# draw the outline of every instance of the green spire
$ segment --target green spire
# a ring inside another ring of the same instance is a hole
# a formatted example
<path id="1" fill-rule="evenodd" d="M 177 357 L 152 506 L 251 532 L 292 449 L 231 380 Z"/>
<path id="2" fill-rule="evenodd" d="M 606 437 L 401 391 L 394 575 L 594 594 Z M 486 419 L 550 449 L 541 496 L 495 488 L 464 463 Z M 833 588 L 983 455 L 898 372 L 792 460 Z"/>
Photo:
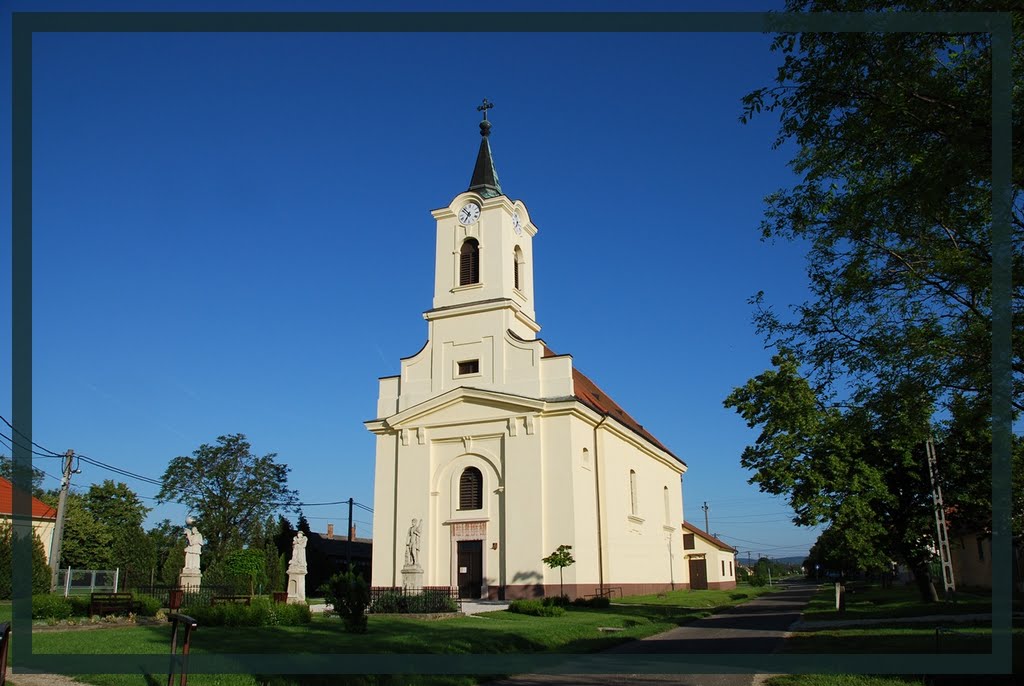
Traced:
<path id="1" fill-rule="evenodd" d="M 475 166 L 468 191 L 478 192 L 484 198 L 496 197 L 502 194 L 499 179 L 494 166 L 488 138 L 492 124 L 487 120 L 487 110 L 493 108 L 493 104 L 485 98 L 482 105 L 478 106 L 477 110 L 483 112 L 483 118 L 479 125 L 482 138 Z"/>

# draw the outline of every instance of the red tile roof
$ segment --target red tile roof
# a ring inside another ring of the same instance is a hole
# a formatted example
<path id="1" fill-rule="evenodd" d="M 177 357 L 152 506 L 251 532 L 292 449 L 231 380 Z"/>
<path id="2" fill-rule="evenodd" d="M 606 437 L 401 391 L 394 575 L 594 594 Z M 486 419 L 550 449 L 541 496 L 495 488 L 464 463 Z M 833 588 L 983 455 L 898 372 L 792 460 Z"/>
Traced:
<path id="1" fill-rule="evenodd" d="M 697 535 L 720 548 L 721 549 L 730 551 L 736 553 L 737 549 L 706 532 L 684 521 L 682 524 L 683 529 Z"/>
<path id="2" fill-rule="evenodd" d="M 0 477 L 0 516 L 6 515 L 11 516 L 13 512 L 12 500 L 13 486 L 11 482 L 4 478 Z M 31 508 L 32 518 L 39 519 L 56 519 L 56 510 L 32 496 L 31 501 Z"/>
<path id="3" fill-rule="evenodd" d="M 659 449 L 667 453 L 681 462 L 681 460 L 624 410 L 589 378 L 573 366 L 573 384 L 575 397 L 579 400 L 604 416 L 612 417 Z M 558 356 L 545 345 L 543 345 L 543 357 L 553 357 Z"/>

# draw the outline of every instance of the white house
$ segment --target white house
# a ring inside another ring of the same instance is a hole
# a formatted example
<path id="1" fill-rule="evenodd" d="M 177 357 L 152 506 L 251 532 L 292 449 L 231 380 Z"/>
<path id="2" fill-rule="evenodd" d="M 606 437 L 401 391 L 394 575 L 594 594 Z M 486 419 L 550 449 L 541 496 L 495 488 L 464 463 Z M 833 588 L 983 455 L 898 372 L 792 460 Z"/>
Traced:
<path id="1" fill-rule="evenodd" d="M 682 523 L 682 552 L 686 565 L 687 587 L 694 590 L 709 589 L 728 590 L 736 587 L 736 549 L 712 535 L 687 522 Z"/>
<path id="2" fill-rule="evenodd" d="M 574 597 L 598 593 L 638 594 L 685 587 L 680 525 L 683 513 L 681 478 L 687 466 L 574 366 L 571 355 L 554 353 L 538 336 L 533 273 L 534 244 L 538 229 L 524 203 L 503 195 L 492 161 L 488 139 L 490 124 L 484 111 L 479 152 L 469 189 L 432 214 L 436 222 L 434 306 L 423 315 L 427 322 L 427 342 L 417 353 L 401 360 L 400 375 L 380 378 L 376 418 L 365 424 L 376 437 L 372 586 L 457 586 L 462 597 L 516 598 L 559 593 L 559 571 L 547 568 L 541 560 L 563 544 L 571 545 L 576 564 L 564 569 L 565 593 Z"/>

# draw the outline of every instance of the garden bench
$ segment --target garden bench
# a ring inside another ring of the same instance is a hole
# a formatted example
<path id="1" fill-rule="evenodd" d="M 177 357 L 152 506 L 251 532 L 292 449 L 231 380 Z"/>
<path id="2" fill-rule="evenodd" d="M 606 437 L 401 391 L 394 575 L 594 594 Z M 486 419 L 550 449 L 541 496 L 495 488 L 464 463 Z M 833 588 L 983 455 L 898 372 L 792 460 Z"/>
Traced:
<path id="1" fill-rule="evenodd" d="M 251 597 L 246 595 L 225 595 L 223 596 L 212 596 L 210 603 L 212 605 L 231 603 L 249 605 L 251 605 Z"/>
<path id="2" fill-rule="evenodd" d="M 134 600 L 132 592 L 93 592 L 90 596 L 90 615 L 126 614 L 140 612 L 142 605 L 141 601 Z"/>
<path id="3" fill-rule="evenodd" d="M 623 631 L 626 629 L 623 627 L 597 627 L 598 631 L 603 633 L 607 633 Z"/>

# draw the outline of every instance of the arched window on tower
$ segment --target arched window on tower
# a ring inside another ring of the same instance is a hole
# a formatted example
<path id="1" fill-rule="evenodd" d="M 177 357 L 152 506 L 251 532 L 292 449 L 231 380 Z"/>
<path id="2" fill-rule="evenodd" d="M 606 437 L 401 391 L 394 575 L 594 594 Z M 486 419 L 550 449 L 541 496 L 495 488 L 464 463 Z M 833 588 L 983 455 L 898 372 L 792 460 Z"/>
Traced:
<path id="1" fill-rule="evenodd" d="M 477 510 L 482 509 L 482 474 L 476 467 L 467 467 L 462 473 L 460 479 L 459 510 Z"/>
<path id="2" fill-rule="evenodd" d="M 459 285 L 462 286 L 479 283 L 479 243 L 474 239 L 470 238 L 465 241 L 462 246 L 460 252 L 460 264 Z"/>
<path id="3" fill-rule="evenodd" d="M 630 470 L 629 476 L 630 496 L 631 514 L 635 516 L 637 515 L 637 492 L 636 473 L 634 470 Z"/>
<path id="4" fill-rule="evenodd" d="M 514 279 L 514 288 L 521 291 L 523 287 L 522 282 L 522 273 L 523 255 L 520 246 L 515 246 L 513 257 Z"/>

